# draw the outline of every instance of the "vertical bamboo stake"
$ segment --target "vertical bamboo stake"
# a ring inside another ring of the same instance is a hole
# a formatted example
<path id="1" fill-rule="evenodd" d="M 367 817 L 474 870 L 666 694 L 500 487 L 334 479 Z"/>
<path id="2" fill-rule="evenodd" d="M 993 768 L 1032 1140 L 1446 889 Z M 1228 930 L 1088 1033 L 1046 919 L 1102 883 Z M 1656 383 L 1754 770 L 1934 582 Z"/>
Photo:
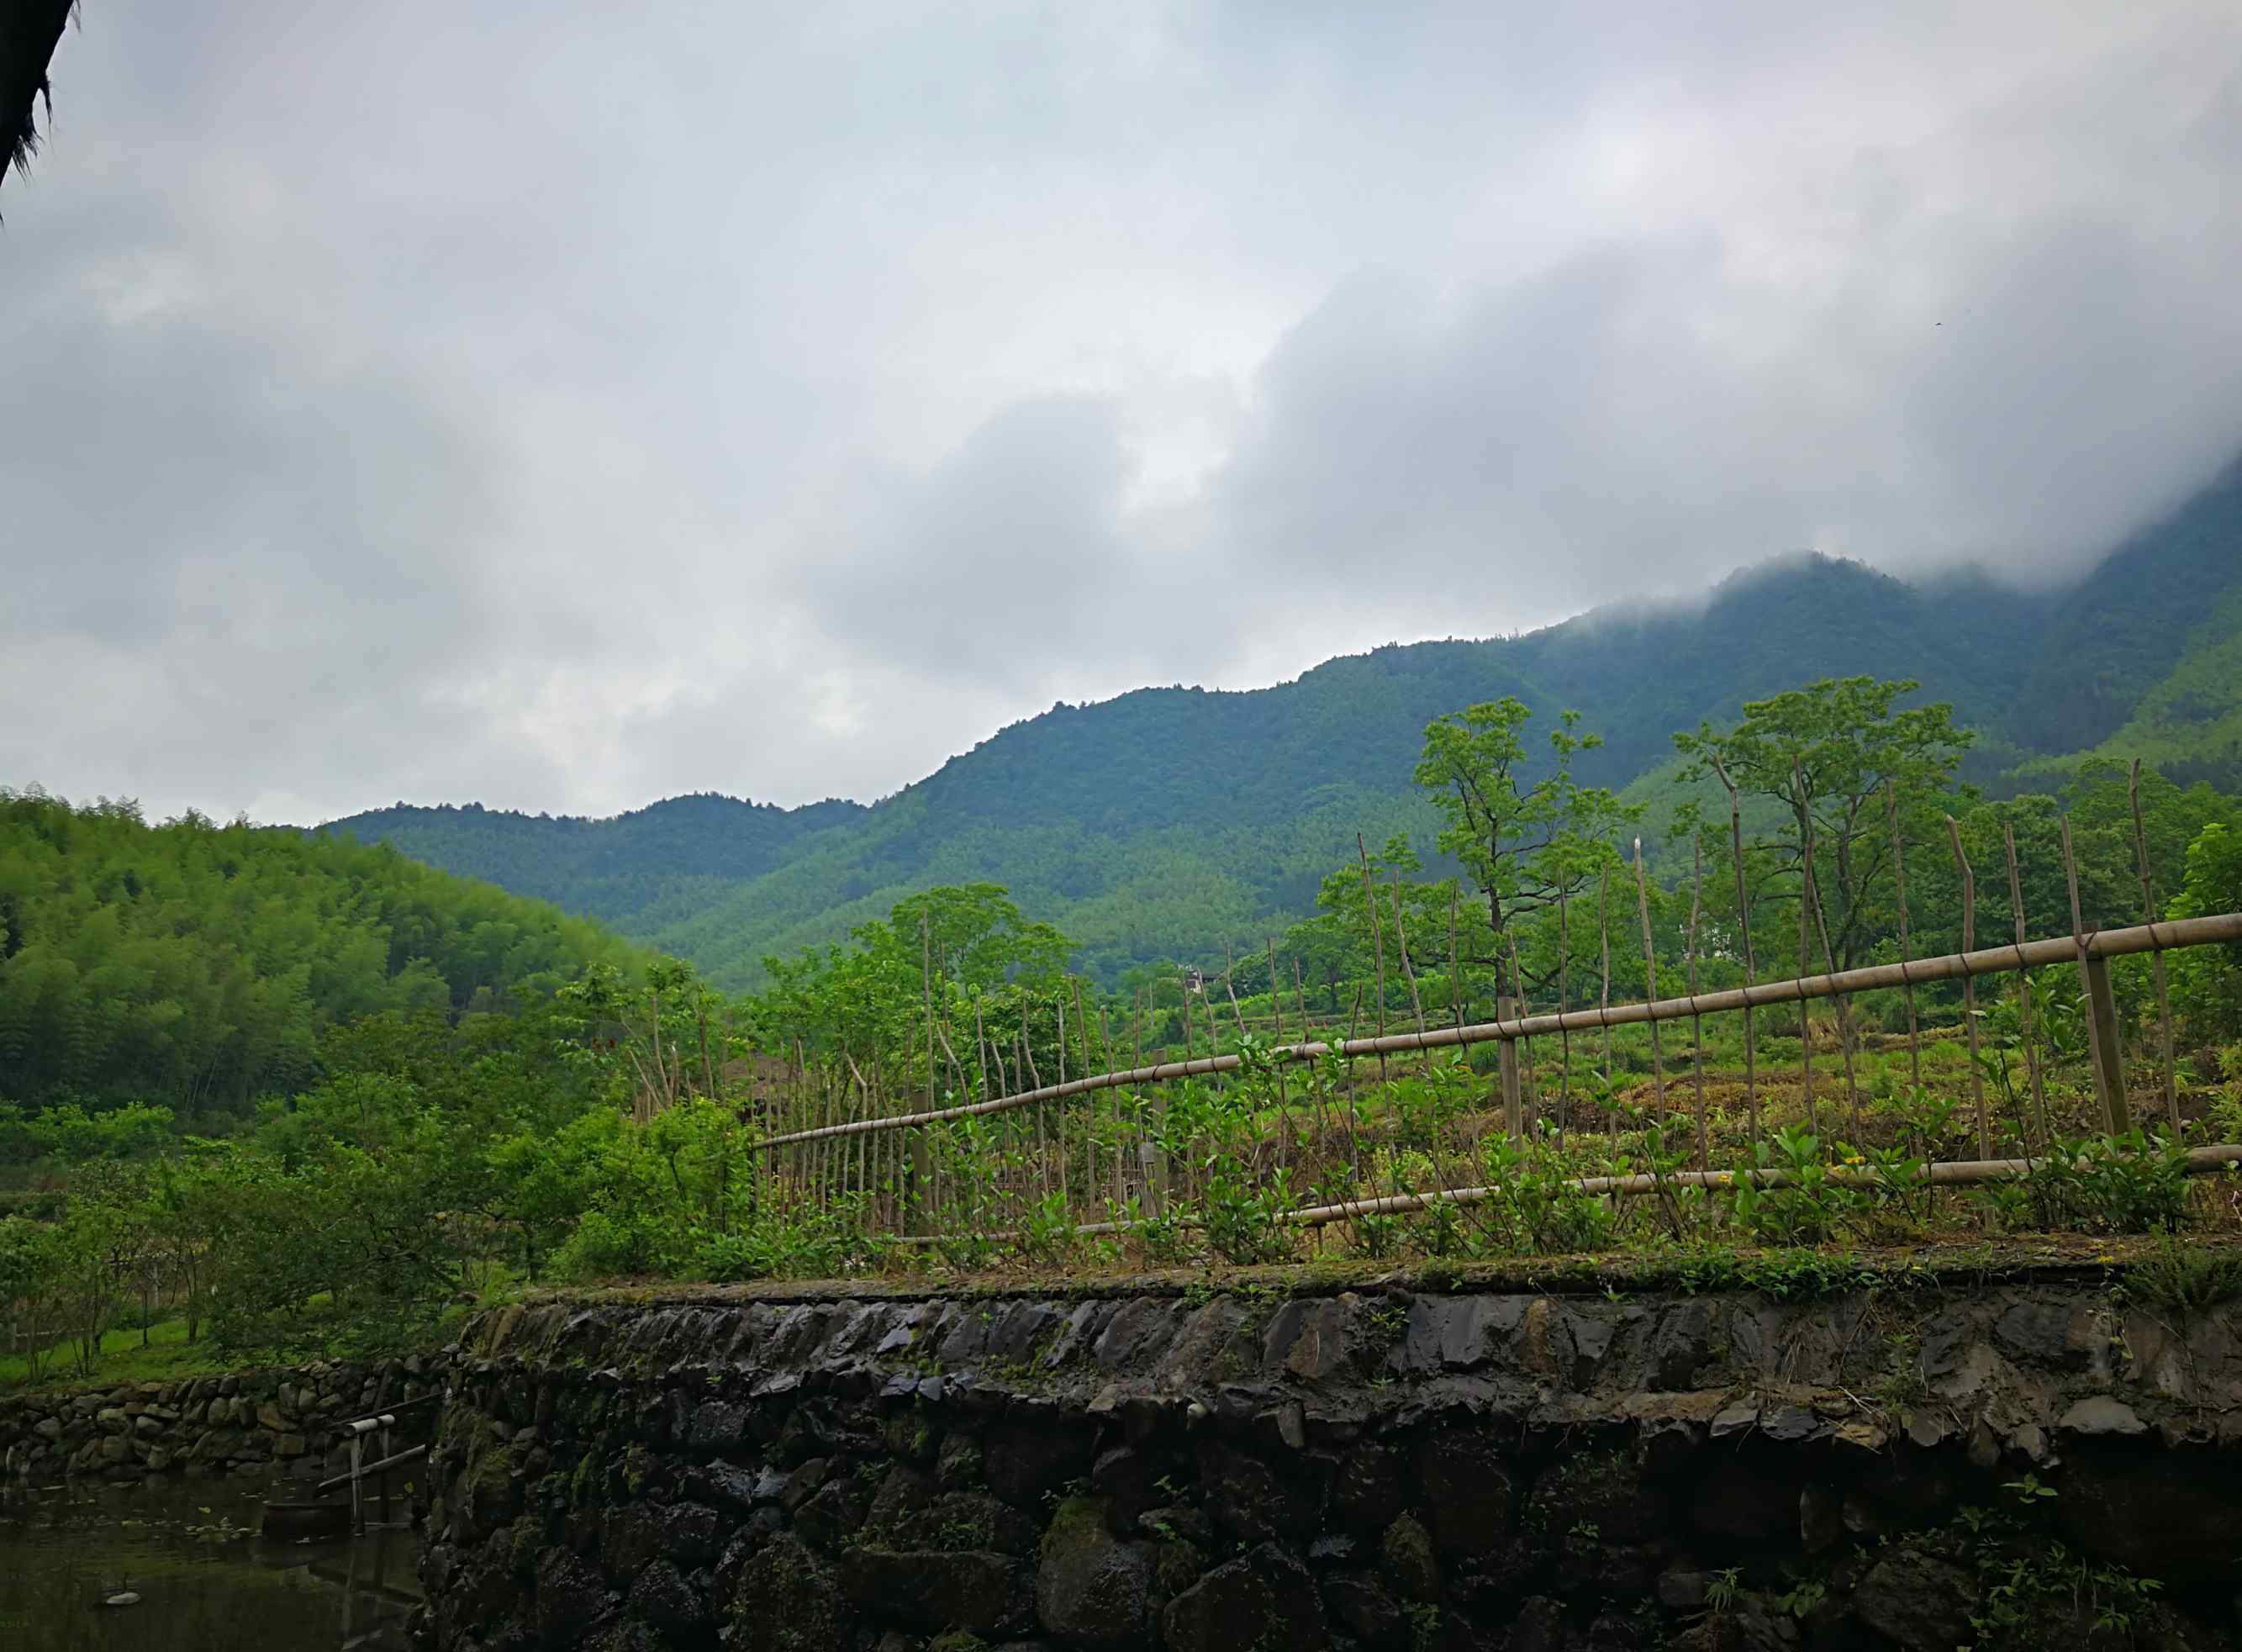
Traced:
<path id="1" fill-rule="evenodd" d="M 2106 1130 L 2114 1137 L 2130 1130 L 2130 1108 L 2125 1084 L 2121 1041 L 2106 959 L 2091 955 L 2085 939 L 2075 855 L 2067 816 L 2060 820 L 2060 830 L 2091 1059 L 2098 1093 L 2103 1104 Z"/>
<path id="2" fill-rule="evenodd" d="M 1410 994 L 1413 1015 L 1420 1039 L 1426 1031 L 1421 1000 L 1406 944 L 1402 895 L 1398 866 L 1393 870 L 1393 892 L 1396 924 L 1397 949 Z M 1424 1069 L 1428 1078 L 1432 1071 L 1432 1056 L 1429 1050 L 1420 1050 Z"/>
<path id="3" fill-rule="evenodd" d="M 1561 873 L 1557 891 L 1559 967 L 1557 972 L 1558 1005 L 1561 1017 L 1569 1012 L 1569 965 L 1568 897 Z M 1557 1107 L 1557 1128 L 1561 1133 L 1569 1129 L 1569 1092 L 1570 1063 L 1569 1027 L 1560 1024 L 1561 1060 L 1560 1091 Z"/>
<path id="4" fill-rule="evenodd" d="M 2026 937 L 2026 921 L 2012 824 L 2004 821 L 2004 843 L 2012 912 L 2014 938 L 2019 950 L 2017 978 L 2025 1056 L 2040 1146 L 2044 1148 L 2052 1140 L 2037 1045 L 2037 1024 L 2030 983 L 2030 971 L 2023 967 L 2022 948 Z"/>
<path id="5" fill-rule="evenodd" d="M 2160 1024 L 2163 1089 L 2166 1110 L 2175 1144 L 2182 1138 L 2182 1124 L 2177 1098 L 2174 1041 L 2165 959 L 2161 950 L 2151 950 L 2151 958 Z M 2142 891 L 2144 922 L 2153 927 L 2158 919 L 2158 910 L 2146 843 L 2139 794 L 2141 762 L 2138 757 L 2131 762 L 2129 796 Z"/>
<path id="6" fill-rule="evenodd" d="M 1991 1158 L 1990 1119 L 1984 1095 L 1983 1075 L 1979 1064 L 1979 1030 L 1973 976 L 1963 977 L 1963 999 L 1966 1036 L 1980 1159 Z M 1975 894 L 1974 876 L 1963 845 L 1957 821 L 1950 815 L 1945 816 L 1951 849 L 1963 881 L 1963 950 L 1967 953 L 1975 948 Z"/>
<path id="7" fill-rule="evenodd" d="M 1122 1159 L 1123 1138 L 1118 1106 L 1115 1110 L 1115 1130 L 1111 1162 L 1110 1192 L 1108 1201 L 1109 1215 L 1117 1215 L 1123 1201 L 1124 1175 Z M 1111 1038 L 1109 1019 L 1105 1004 L 1101 1000 L 1099 1017 L 1101 1042 L 1107 1053 L 1107 1059 L 1111 1060 L 1114 1047 Z"/>
<path id="8" fill-rule="evenodd" d="M 1895 784 L 1888 778 L 1884 789 L 1895 876 L 1903 987 L 1908 1023 L 1911 1088 L 1919 1090 L 1922 1086 L 1917 1007 L 1912 982 L 1907 978 L 1906 964 L 1911 961 L 1909 910 L 1906 889 L 1903 836 L 1901 833 Z"/>
<path id="9" fill-rule="evenodd" d="M 1312 1042 L 1312 1030 L 1309 1020 L 1309 1009 L 1306 1000 L 1304 970 L 1299 958 L 1296 953 L 1294 959 L 1296 983 L 1296 1005 L 1301 1029 L 1301 1039 L 1303 1043 Z"/>
<path id="10" fill-rule="evenodd" d="M 1739 794 L 1718 756 L 1712 759 L 1715 770 L 1730 801 L 1732 857 L 1736 893 L 1740 939 L 1743 954 L 1744 984 L 1747 989 L 1755 982 L 1755 964 L 1749 926 L 1749 907 L 1741 826 Z M 1761 1136 L 1761 1121 L 1755 1080 L 1755 1043 L 1753 1006 L 1747 1001 L 1742 1011 L 1742 1021 L 1748 1111 L 1752 1140 L 1756 1146 Z"/>
<path id="11" fill-rule="evenodd" d="M 1646 999 L 1655 1001 L 1657 997 L 1655 950 L 1648 902 L 1647 882 L 1641 837 L 1634 839 L 1634 857 L 1646 977 Z M 1662 1127 L 1667 1111 L 1658 1021 L 1648 1023 L 1654 1081 L 1654 1094 L 1657 1117 Z"/>
<path id="12" fill-rule="evenodd" d="M 1361 863 L 1366 907 L 1372 927 L 1378 1001 L 1375 1009 L 1376 1035 L 1382 1038 L 1386 1031 L 1386 987 L 1383 964 L 1382 931 L 1374 890 L 1374 885 L 1362 836 L 1358 833 L 1358 848 Z M 1386 1081 L 1386 1055 L 1382 1050 L 1378 1054 L 1381 1085 Z"/>
<path id="13" fill-rule="evenodd" d="M 1697 1129 L 1698 1161 L 1701 1167 L 1709 1167 L 1709 1138 L 1702 1039 L 1702 1019 L 1695 1008 L 1698 988 L 1698 947 L 1702 903 L 1702 832 L 1693 829 L 1693 867 L 1692 901 L 1686 949 L 1687 984 L 1691 1004 L 1692 1065 Z"/>
<path id="14" fill-rule="evenodd" d="M 1233 1020 L 1241 1038 L 1246 1036 L 1247 1030 L 1234 989 L 1234 955 L 1232 943 L 1225 938 L 1225 973 L 1224 978 L 1226 996 L 1233 1012 Z"/>

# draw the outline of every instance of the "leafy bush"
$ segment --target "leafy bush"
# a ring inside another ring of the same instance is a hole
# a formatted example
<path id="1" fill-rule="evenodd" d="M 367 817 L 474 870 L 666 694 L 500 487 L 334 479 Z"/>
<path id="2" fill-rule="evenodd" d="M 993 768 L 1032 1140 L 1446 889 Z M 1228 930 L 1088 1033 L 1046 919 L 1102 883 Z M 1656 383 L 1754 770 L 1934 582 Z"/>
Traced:
<path id="1" fill-rule="evenodd" d="M 2188 1198 L 2185 1144 L 2151 1138 L 2138 1129 L 2121 1136 L 2078 1138 L 2057 1142 L 2022 1182 L 1998 1186 L 1995 1194 L 1997 1207 L 2013 1226 L 2112 1233 L 2174 1232 L 2186 1221 Z"/>

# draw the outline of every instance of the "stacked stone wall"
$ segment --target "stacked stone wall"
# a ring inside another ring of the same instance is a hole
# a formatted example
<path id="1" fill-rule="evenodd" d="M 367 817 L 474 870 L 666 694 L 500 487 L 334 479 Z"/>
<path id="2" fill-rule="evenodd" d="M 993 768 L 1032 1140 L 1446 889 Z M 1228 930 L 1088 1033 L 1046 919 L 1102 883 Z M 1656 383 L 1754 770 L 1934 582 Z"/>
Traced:
<path id="1" fill-rule="evenodd" d="M 106 1386 L 0 1400 L 0 1476 L 50 1481 L 74 1478 L 129 1480 L 164 1473 L 323 1475 L 347 1466 L 346 1450 L 334 1434 L 335 1423 L 438 1390 L 441 1360 L 417 1355 L 372 1364 L 314 1363 L 298 1367 Z"/>
<path id="2" fill-rule="evenodd" d="M 2183 1317 L 2127 1308 L 2103 1286 L 2059 1282 L 1778 1303 L 1749 1294 L 1604 1299 L 1386 1288 L 1292 1296 L 1245 1290 L 1126 1296 L 551 1303 L 481 1320 L 457 1363 L 438 1447 L 424 1568 L 438 1652 L 732 1648 L 733 1652 L 963 1652 L 966 1649 L 1514 1652 L 2077 1646 L 2232 1647 L 2242 1546 L 2242 1315 L 2231 1307 Z"/>

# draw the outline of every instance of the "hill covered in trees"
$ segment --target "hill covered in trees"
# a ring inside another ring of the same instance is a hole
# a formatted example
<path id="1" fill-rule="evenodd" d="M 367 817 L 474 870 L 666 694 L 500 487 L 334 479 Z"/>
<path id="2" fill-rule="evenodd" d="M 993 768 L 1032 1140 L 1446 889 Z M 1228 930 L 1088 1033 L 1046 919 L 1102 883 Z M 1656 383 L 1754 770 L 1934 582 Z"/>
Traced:
<path id="1" fill-rule="evenodd" d="M 2242 782 L 2242 462 L 2183 507 L 2131 536 L 2081 583 L 2060 593 L 2021 593 L 1970 574 L 1914 586 L 1851 562 L 1808 555 L 1782 559 L 1729 579 L 1696 604 L 1601 610 L 1520 638 L 1400 644 L 1329 661 L 1281 686 L 1242 692 L 1147 688 L 1097 705 L 1061 706 L 1012 726 L 872 808 L 830 802 L 789 811 L 714 796 L 681 797 L 601 823 L 399 805 L 328 828 L 601 917 L 632 937 L 693 959 L 727 986 L 760 979 L 762 958 L 830 942 L 928 885 L 995 882 L 1082 942 L 1082 965 L 1104 977 L 1153 958 L 1218 957 L 1225 939 L 1247 944 L 1311 910 L 1321 877 L 1360 834 L 1374 844 L 1401 830 L 1430 845 L 1433 819 L 1409 779 L 1426 723 L 1462 707 L 1512 695 L 1544 712 L 1575 708 L 1605 743 L 1580 757 L 1580 778 L 1655 799 L 1675 731 L 1735 717 L 1745 702 L 1831 675 L 1913 678 L 1980 734 L 1966 774 L 1994 790 L 2044 787 L 2079 755 L 2143 755 L 2178 782 Z"/>
<path id="2" fill-rule="evenodd" d="M 0 792 L 0 1103 L 140 1102 L 170 1107 L 182 1124 L 212 1128 L 246 1113 L 258 1096 L 298 1090 L 316 1078 L 318 1043 L 327 1030 L 367 1016 L 412 1017 L 504 1006 L 516 995 L 540 997 L 601 962 L 634 967 L 642 955 L 596 925 L 529 899 L 425 866 L 389 848 L 188 818 L 151 827 L 130 803 L 77 807 L 44 796 Z"/>

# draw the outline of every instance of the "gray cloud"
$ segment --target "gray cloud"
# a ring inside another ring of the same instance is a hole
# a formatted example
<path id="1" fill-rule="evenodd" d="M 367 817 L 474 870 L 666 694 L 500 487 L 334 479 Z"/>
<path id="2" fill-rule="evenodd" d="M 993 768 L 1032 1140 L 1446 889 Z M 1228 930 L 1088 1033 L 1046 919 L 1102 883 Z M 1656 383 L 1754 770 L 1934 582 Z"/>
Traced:
<path id="1" fill-rule="evenodd" d="M 1265 682 L 1386 638 L 1510 630 L 1624 594 L 1684 594 L 1763 555 L 1816 545 L 1910 573 L 1978 561 L 2022 578 L 2059 578 L 2242 447 L 2242 324 L 2227 292 L 2242 256 L 2230 159 L 2242 146 L 2242 17 L 2219 5 L 1643 7 L 1631 16 L 1483 4 L 1386 13 L 1278 5 L 737 8 L 243 4 L 212 12 L 107 0 L 63 44 L 55 139 L 0 226 L 0 349 L 11 393 L 0 407 L 0 781 L 300 820 L 406 797 L 605 811 L 706 786 L 785 800 L 888 792 L 1020 715 L 1152 681 Z"/>

